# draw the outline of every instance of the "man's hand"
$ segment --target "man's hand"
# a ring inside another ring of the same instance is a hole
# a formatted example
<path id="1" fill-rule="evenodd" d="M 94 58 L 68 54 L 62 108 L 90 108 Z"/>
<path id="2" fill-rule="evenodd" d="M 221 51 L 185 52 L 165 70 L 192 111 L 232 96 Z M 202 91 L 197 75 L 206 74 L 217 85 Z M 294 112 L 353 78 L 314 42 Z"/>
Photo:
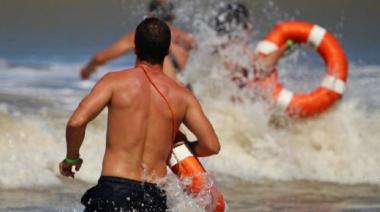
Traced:
<path id="1" fill-rule="evenodd" d="M 85 67 L 81 69 L 80 74 L 82 80 L 88 79 L 92 73 L 94 71 L 92 70 L 87 66 L 85 66 Z"/>
<path id="2" fill-rule="evenodd" d="M 74 178 L 75 172 L 72 171 L 72 167 L 74 166 L 75 167 L 75 171 L 78 172 L 80 169 L 83 162 L 82 158 L 81 160 L 80 158 L 75 164 L 71 164 L 67 163 L 64 159 L 59 165 L 59 169 L 61 174 L 62 175 L 66 177 L 70 177 Z"/>
<path id="3" fill-rule="evenodd" d="M 260 55 L 257 55 L 253 62 L 255 77 L 261 79 L 268 77 L 275 69 L 278 59 L 273 57 L 273 55 L 264 56 Z"/>
<path id="4" fill-rule="evenodd" d="M 294 43 L 295 42 L 292 41 L 288 42 L 275 51 L 266 55 L 257 54 L 253 56 L 253 65 L 255 72 L 256 79 L 257 78 L 265 78 L 272 74 L 276 67 L 278 62 L 280 59 L 284 54 L 291 46 L 289 46 L 290 42 L 292 43 L 291 45 L 294 45 Z"/>

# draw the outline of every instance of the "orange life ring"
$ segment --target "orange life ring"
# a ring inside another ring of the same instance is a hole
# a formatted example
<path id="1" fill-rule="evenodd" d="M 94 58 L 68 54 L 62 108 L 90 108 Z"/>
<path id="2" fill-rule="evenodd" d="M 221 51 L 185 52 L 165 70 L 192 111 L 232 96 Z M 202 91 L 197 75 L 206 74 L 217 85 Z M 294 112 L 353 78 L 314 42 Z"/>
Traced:
<path id="1" fill-rule="evenodd" d="M 207 211 L 224 212 L 225 208 L 225 204 L 223 195 L 216 186 L 215 183 L 209 183 L 207 178 L 205 170 L 197 158 L 193 155 L 185 144 L 181 144 L 173 149 L 171 157 L 169 163 L 171 170 L 181 179 L 185 177 L 191 177 L 192 181 L 190 185 L 187 185 L 188 190 L 193 194 L 197 194 L 202 191 L 205 191 L 211 195 L 211 202 L 207 207 Z"/>
<path id="2" fill-rule="evenodd" d="M 263 54 L 268 54 L 276 50 L 281 46 L 289 39 L 299 43 L 307 43 L 312 45 L 323 59 L 327 67 L 325 75 L 320 86 L 311 92 L 306 94 L 296 94 L 286 89 L 277 81 L 277 77 L 271 77 L 276 80 L 273 89 L 273 97 L 277 104 L 285 110 L 290 116 L 305 117 L 316 115 L 326 110 L 334 104 L 341 96 L 345 90 L 348 73 L 348 65 L 346 57 L 343 50 L 333 35 L 320 26 L 305 22 L 288 21 L 280 23 L 276 25 L 272 32 L 269 33 L 263 41 L 259 42 L 255 52 Z"/>

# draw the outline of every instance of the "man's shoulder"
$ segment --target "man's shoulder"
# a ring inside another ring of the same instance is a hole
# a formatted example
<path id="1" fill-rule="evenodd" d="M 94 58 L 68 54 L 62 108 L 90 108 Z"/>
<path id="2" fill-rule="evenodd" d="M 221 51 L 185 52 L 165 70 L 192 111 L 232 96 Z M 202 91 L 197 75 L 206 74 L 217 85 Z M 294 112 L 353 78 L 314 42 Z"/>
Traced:
<path id="1" fill-rule="evenodd" d="M 180 82 L 177 81 L 171 78 L 164 74 L 165 75 L 163 75 L 166 80 L 166 84 L 167 82 L 172 88 L 173 89 L 178 90 L 176 91 L 181 92 L 185 93 L 190 92 L 186 86 Z"/>
<path id="2" fill-rule="evenodd" d="M 130 93 L 137 92 L 141 87 L 144 83 L 141 74 L 138 73 L 138 69 L 134 68 L 128 68 L 130 69 L 126 69 L 115 71 L 111 71 L 107 73 L 101 78 L 97 84 L 101 85 L 105 88 L 111 89 L 114 93 L 126 92 Z"/>
<path id="3" fill-rule="evenodd" d="M 121 75 L 126 76 L 131 76 L 135 74 L 139 69 L 135 67 L 131 67 L 133 68 L 128 68 L 117 70 L 110 71 L 106 74 L 105 75 L 105 76 L 113 78 L 119 78 Z"/>
<path id="4" fill-rule="evenodd" d="M 178 96 L 180 97 L 182 101 L 187 102 L 191 101 L 195 98 L 192 92 L 184 85 L 180 83 L 176 82 L 174 82 L 173 89 L 174 87 L 176 91 Z"/>
<path id="5" fill-rule="evenodd" d="M 130 69 L 125 69 L 114 71 L 110 71 L 103 76 L 100 81 L 104 81 L 116 83 L 117 82 L 128 81 L 129 79 L 133 79 L 137 72 L 136 68 L 128 68 Z"/>

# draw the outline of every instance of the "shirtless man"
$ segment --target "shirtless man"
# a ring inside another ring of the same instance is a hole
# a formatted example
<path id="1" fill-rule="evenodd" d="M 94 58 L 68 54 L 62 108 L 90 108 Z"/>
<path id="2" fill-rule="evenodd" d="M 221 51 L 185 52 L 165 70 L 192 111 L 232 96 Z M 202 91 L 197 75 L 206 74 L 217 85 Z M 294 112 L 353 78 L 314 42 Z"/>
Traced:
<path id="1" fill-rule="evenodd" d="M 87 211 L 108 211 L 116 209 L 120 211 L 166 211 L 166 194 L 155 183 L 167 175 L 167 163 L 173 146 L 180 136 L 175 134 L 182 122 L 194 133 L 198 140 L 191 148 L 196 156 L 208 156 L 219 153 L 220 148 L 219 141 L 210 123 L 204 114 L 198 101 L 189 91 L 168 77 L 163 72 L 163 61 L 169 50 L 170 40 L 170 29 L 165 23 L 156 18 L 147 18 L 138 25 L 134 38 L 137 60 L 134 68 L 117 72 L 109 72 L 98 81 L 88 96 L 84 98 L 68 122 L 66 130 L 67 148 L 66 158 L 59 165 L 61 175 L 68 177 L 74 177 L 73 167 L 78 172 L 82 163 L 80 157 L 79 150 L 84 138 L 86 126 L 93 119 L 106 107 L 108 108 L 108 121 L 106 145 L 101 175 L 97 185 L 86 192 L 82 199 Z"/>
<path id="2" fill-rule="evenodd" d="M 156 17 L 166 22 L 170 28 L 172 36 L 172 41 L 169 54 L 164 61 L 164 73 L 176 81 L 176 73 L 184 69 L 189 57 L 189 51 L 195 47 L 196 43 L 192 36 L 185 32 L 173 26 L 172 23 L 175 17 L 173 10 L 174 9 L 173 4 L 165 0 L 152 0 L 148 7 L 148 15 Z M 96 71 L 97 67 L 130 52 L 134 50 L 134 32 L 130 32 L 108 48 L 95 54 L 87 65 L 81 69 L 81 79 L 88 79 L 92 73 Z"/>

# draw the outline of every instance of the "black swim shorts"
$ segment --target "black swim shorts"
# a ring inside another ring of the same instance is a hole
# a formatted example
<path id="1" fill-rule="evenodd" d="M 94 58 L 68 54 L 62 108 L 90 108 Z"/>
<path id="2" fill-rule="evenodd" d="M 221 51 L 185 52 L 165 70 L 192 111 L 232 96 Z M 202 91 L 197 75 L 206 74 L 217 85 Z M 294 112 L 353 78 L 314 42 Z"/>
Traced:
<path id="1" fill-rule="evenodd" d="M 81 202 L 85 207 L 85 212 L 94 211 L 107 211 L 140 212 L 157 212 L 166 211 L 167 208 L 166 203 L 166 193 L 155 184 L 133 180 L 116 177 L 102 176 L 99 180 L 97 185 L 89 189 L 82 197 Z"/>

